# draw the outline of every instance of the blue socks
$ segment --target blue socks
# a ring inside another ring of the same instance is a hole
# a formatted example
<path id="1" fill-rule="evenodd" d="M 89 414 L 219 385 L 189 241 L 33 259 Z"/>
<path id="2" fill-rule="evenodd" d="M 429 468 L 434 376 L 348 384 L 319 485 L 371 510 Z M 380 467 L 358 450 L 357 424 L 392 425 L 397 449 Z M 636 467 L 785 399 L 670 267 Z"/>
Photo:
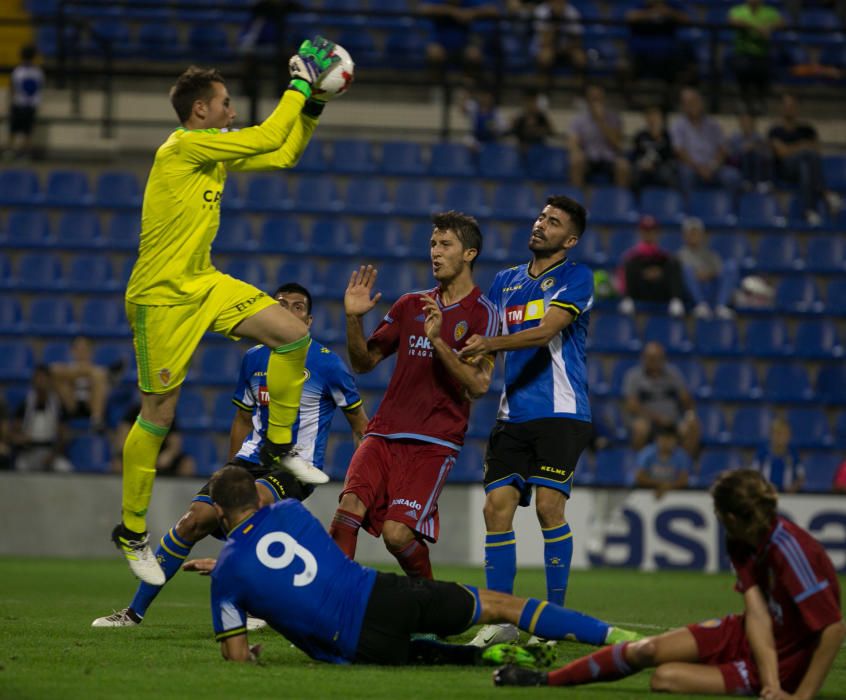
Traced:
<path id="1" fill-rule="evenodd" d="M 609 628 L 608 624 L 590 616 L 533 598 L 529 598 L 521 614 L 518 626 L 525 631 L 546 639 L 573 639 L 577 641 L 593 645 L 602 645 L 605 641 Z"/>
<path id="2" fill-rule="evenodd" d="M 485 565 L 486 585 L 487 589 L 509 594 L 513 592 L 514 581 L 516 576 L 516 541 L 514 531 L 510 530 L 506 532 L 487 532 L 485 544 Z"/>
<path id="3" fill-rule="evenodd" d="M 162 538 L 155 554 L 158 561 L 168 581 L 178 572 L 180 567 L 192 549 L 193 545 L 181 539 L 175 532 L 175 528 L 171 528 Z M 163 587 L 140 583 L 135 595 L 129 607 L 142 619 L 148 608 Z"/>
<path id="4" fill-rule="evenodd" d="M 544 556 L 546 575 L 548 601 L 563 608 L 565 599 L 568 582 L 573 551 L 573 540 L 570 525 L 566 523 L 552 528 L 542 529 L 544 540 Z"/>

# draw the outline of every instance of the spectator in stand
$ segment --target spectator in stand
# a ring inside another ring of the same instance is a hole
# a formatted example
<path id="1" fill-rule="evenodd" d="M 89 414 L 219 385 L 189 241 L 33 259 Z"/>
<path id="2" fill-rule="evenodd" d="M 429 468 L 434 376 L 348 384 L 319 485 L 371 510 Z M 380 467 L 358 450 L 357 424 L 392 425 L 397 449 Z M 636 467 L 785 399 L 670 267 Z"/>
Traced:
<path id="1" fill-rule="evenodd" d="M 510 133 L 516 137 L 521 147 L 525 148 L 534 144 L 543 144 L 554 132 L 546 104 L 546 99 L 535 90 L 529 89 L 524 94 L 524 104 L 522 110 L 517 114 L 512 123 Z"/>
<path id="2" fill-rule="evenodd" d="M 496 104 L 494 94 L 490 89 L 480 88 L 474 94 L 467 92 L 462 101 L 462 110 L 469 122 L 472 133 L 470 147 L 477 150 L 482 144 L 497 142 L 508 130 L 508 124 L 500 109 Z"/>
<path id="3" fill-rule="evenodd" d="M 698 318 L 710 318 L 714 315 L 721 319 L 732 319 L 736 315 L 729 305 L 739 281 L 739 272 L 737 263 L 734 259 L 722 260 L 718 254 L 707 246 L 705 226 L 699 218 L 689 217 L 682 222 L 683 245 L 677 254 L 682 270 L 686 289 L 694 303 L 693 314 Z"/>
<path id="4" fill-rule="evenodd" d="M 818 227 L 823 221 L 819 211 L 820 204 L 826 205 L 832 215 L 840 210 L 841 200 L 836 193 L 827 191 L 825 183 L 817 131 L 813 125 L 799 120 L 799 105 L 797 99 L 791 93 L 782 96 L 782 111 L 781 120 L 770 128 L 768 136 L 775 157 L 775 171 L 777 178 L 792 185 L 797 185 L 801 204 L 807 224 Z"/>
<path id="5" fill-rule="evenodd" d="M 679 184 L 685 196 L 689 196 L 693 189 L 699 186 L 717 186 L 735 194 L 740 181 L 740 175 L 736 169 L 726 164 L 728 153 L 722 129 L 716 120 L 705 114 L 703 101 L 699 92 L 692 88 L 685 88 L 681 94 L 681 113 L 670 124 L 670 134 L 674 150 L 679 162 Z"/>
<path id="6" fill-rule="evenodd" d="M 53 388 L 53 380 L 47 365 L 39 365 L 34 369 L 31 387 L 15 415 L 11 437 L 16 448 L 15 467 L 16 471 L 31 472 L 43 471 L 66 472 L 72 471 L 72 465 L 64 455 L 66 438 L 64 422 L 66 418 L 60 398 Z"/>
<path id="7" fill-rule="evenodd" d="M 32 44 L 22 48 L 20 52 L 20 62 L 13 70 L 10 77 L 9 102 L 10 106 L 9 117 L 9 154 L 13 157 L 30 157 L 32 153 L 32 135 L 42 97 L 45 77 L 42 69 L 36 64 L 37 50 Z"/>
<path id="8" fill-rule="evenodd" d="M 837 468 L 833 481 L 832 488 L 835 493 L 846 494 L 846 459 L 844 459 Z"/>
<path id="9" fill-rule="evenodd" d="M 640 240 L 634 246 L 624 253 L 618 272 L 618 287 L 623 298 L 619 305 L 619 312 L 629 315 L 635 312 L 635 301 L 667 304 L 671 316 L 678 317 L 684 315 L 684 305 L 682 301 L 684 294 L 684 286 L 681 269 L 678 260 L 668 251 L 660 247 L 658 242 L 660 233 L 658 223 L 654 217 L 647 215 L 641 217 L 638 227 Z"/>
<path id="10" fill-rule="evenodd" d="M 548 93 L 552 88 L 553 74 L 556 67 L 563 64 L 572 67 L 578 75 L 580 84 L 584 84 L 587 65 L 587 55 L 582 45 L 583 26 L 580 22 L 581 15 L 577 9 L 566 0 L 546 0 L 536 6 L 533 13 L 534 20 L 534 36 L 531 47 L 531 52 L 535 59 L 541 76 L 541 88 Z"/>
<path id="11" fill-rule="evenodd" d="M 680 446 L 678 434 L 674 426 L 665 426 L 656 430 L 655 441 L 643 448 L 637 455 L 637 471 L 635 477 L 635 484 L 640 487 L 654 489 L 656 501 L 661 499 L 667 491 L 686 488 L 692 465 L 690 457 Z"/>
<path id="12" fill-rule="evenodd" d="M 731 8 L 728 15 L 728 21 L 736 30 L 734 42 L 734 51 L 731 61 L 745 111 L 749 114 L 759 116 L 765 113 L 765 101 L 769 91 L 771 59 L 770 53 L 772 33 L 784 26 L 784 21 L 778 10 L 765 4 L 763 0 L 748 0 Z"/>
<path id="13" fill-rule="evenodd" d="M 630 175 L 630 165 L 624 154 L 624 141 L 621 117 L 617 112 L 609 109 L 606 102 L 604 89 L 597 85 L 591 85 L 586 89 L 584 106 L 572 121 L 569 141 L 570 159 L 570 182 L 577 187 L 583 187 L 587 178 L 591 179 L 595 176 L 610 177 L 618 187 L 628 187 Z"/>
<path id="14" fill-rule="evenodd" d="M 165 477 L 174 476 L 190 477 L 196 475 L 196 462 L 193 457 L 184 451 L 181 434 L 175 421 L 161 448 L 155 465 L 157 475 Z M 123 470 L 120 456 L 126 437 L 140 412 L 140 403 L 134 403 L 126 412 L 115 430 L 113 441 L 113 453 L 114 457 L 111 468 L 112 472 L 119 473 Z"/>
<path id="15" fill-rule="evenodd" d="M 637 91 L 631 89 L 630 83 L 643 77 L 656 78 L 663 82 L 665 88 L 663 106 L 665 110 L 671 108 L 671 100 L 677 86 L 695 83 L 697 76 L 696 56 L 690 44 L 679 39 L 677 30 L 690 21 L 682 3 L 675 0 L 642 0 L 625 14 L 629 32 L 628 50 L 629 54 L 629 64 L 623 74 L 626 88 L 623 92 L 632 100 Z"/>
<path id="16" fill-rule="evenodd" d="M 678 178 L 674 153 L 662 110 L 656 106 L 647 107 L 644 113 L 645 126 L 634 137 L 634 147 L 631 155 L 632 171 L 632 188 L 637 196 L 645 186 L 674 187 Z"/>
<path id="17" fill-rule="evenodd" d="M 797 450 L 791 446 L 791 429 L 788 422 L 783 418 L 779 417 L 772 420 L 769 442 L 758 450 L 753 465 L 779 492 L 788 493 L 795 493 L 801 490 L 805 479 L 805 471 Z"/>
<path id="18" fill-rule="evenodd" d="M 698 454 L 701 428 L 694 410 L 694 401 L 679 370 L 674 366 L 667 363 L 664 349 L 661 344 L 653 341 L 646 344 L 641 355 L 641 363 L 625 372 L 623 383 L 624 411 L 633 449 L 640 450 L 648 444 L 661 428 L 675 428 L 679 436 L 681 445 L 692 458 Z"/>
<path id="19" fill-rule="evenodd" d="M 73 339 L 70 350 L 70 361 L 66 363 L 54 363 L 50 365 L 50 371 L 68 419 L 89 418 L 92 429 L 99 432 L 105 430 L 105 413 L 109 384 L 109 374 L 107 368 L 94 364 L 92 346 L 89 339 L 81 336 Z"/>
<path id="20" fill-rule="evenodd" d="M 764 194 L 772 190 L 772 156 L 771 149 L 766 139 L 758 132 L 754 116 L 745 113 L 738 116 L 739 130 L 730 138 L 729 145 L 730 154 L 729 159 L 730 164 L 739 169 L 742 179 L 742 188 L 747 191 L 755 189 Z"/>

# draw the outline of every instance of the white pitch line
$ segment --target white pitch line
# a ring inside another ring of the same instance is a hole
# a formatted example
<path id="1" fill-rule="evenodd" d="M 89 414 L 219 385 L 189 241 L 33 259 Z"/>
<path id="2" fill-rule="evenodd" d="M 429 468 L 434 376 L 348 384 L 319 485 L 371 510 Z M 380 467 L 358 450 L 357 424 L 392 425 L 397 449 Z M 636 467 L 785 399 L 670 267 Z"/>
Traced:
<path id="1" fill-rule="evenodd" d="M 668 627 L 651 624 L 643 623 L 616 622 L 607 622 L 612 626 L 624 628 L 640 628 L 647 629 L 664 630 L 673 629 Z"/>

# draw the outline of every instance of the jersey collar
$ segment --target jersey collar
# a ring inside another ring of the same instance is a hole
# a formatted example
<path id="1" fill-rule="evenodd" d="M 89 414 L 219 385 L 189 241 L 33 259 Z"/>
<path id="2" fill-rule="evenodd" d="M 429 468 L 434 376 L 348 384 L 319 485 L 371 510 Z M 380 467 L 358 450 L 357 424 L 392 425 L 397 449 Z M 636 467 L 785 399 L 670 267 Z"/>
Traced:
<path id="1" fill-rule="evenodd" d="M 443 310 L 459 306 L 466 310 L 470 309 L 475 304 L 477 300 L 482 294 L 481 290 L 478 286 L 474 286 L 468 294 L 459 301 L 447 307 L 443 306 L 443 303 L 441 295 L 441 287 L 439 286 L 435 288 L 435 294 L 436 300 L 439 306 Z"/>
<path id="2" fill-rule="evenodd" d="M 527 263 L 527 267 L 526 272 L 528 277 L 534 280 L 538 279 L 549 272 L 563 265 L 569 260 L 566 256 L 564 259 L 559 262 L 554 264 L 547 268 L 537 275 L 534 275 L 530 272 L 531 262 Z"/>

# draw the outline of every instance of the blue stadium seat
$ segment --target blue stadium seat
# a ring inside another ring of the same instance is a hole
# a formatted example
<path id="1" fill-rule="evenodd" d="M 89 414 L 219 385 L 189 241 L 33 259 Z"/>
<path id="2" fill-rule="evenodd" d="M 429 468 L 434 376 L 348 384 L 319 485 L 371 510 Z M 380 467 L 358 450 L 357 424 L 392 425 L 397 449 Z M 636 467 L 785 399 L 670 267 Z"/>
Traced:
<path id="1" fill-rule="evenodd" d="M 839 405 L 846 404 L 846 366 L 842 363 L 838 363 L 831 365 L 823 366 L 819 371 L 816 382 L 816 392 L 817 400 L 824 404 L 831 405 Z M 846 439 L 846 433 L 844 433 L 844 439 Z"/>
<path id="2" fill-rule="evenodd" d="M 176 419 L 179 429 L 183 431 L 202 431 L 210 428 L 211 423 L 206 406 L 206 402 L 203 395 L 200 391 L 193 389 L 185 389 L 180 393 L 176 415 Z"/>
<path id="3" fill-rule="evenodd" d="M 243 209 L 244 203 L 241 193 L 246 190 L 247 175 L 242 173 L 233 172 L 228 175 L 220 202 L 222 214 L 229 214 L 239 212 Z"/>
<path id="4" fill-rule="evenodd" d="M 594 426 L 598 435 L 603 435 L 613 442 L 626 442 L 629 437 L 628 428 L 621 409 L 621 402 L 614 400 L 593 400 L 591 408 Z"/>
<path id="5" fill-rule="evenodd" d="M 810 277 L 789 277 L 782 280 L 776 290 L 775 305 L 781 312 L 808 313 L 816 313 L 822 311 L 824 307 L 815 280 Z M 831 293 L 831 285 L 828 292 Z"/>
<path id="6" fill-rule="evenodd" d="M 816 7 L 803 7 L 798 17 L 799 24 L 802 29 L 819 30 L 823 29 L 828 31 L 823 32 L 815 31 L 798 31 L 798 38 L 803 44 L 819 47 L 827 45 L 842 46 L 844 42 L 843 26 L 841 20 L 835 12 L 829 9 Z"/>
<path id="7" fill-rule="evenodd" d="M 266 269 L 262 262 L 254 258 L 246 259 L 240 258 L 230 262 L 226 265 L 221 267 L 224 272 L 235 278 L 249 283 L 262 290 L 268 288 L 271 282 L 268 278 Z"/>
<path id="8" fill-rule="evenodd" d="M 359 261 L 341 260 L 329 262 L 318 278 L 322 297 L 332 300 L 338 301 L 342 299 L 349 281 L 351 272 L 357 265 Z M 379 278 L 376 287 L 387 292 L 385 285 L 386 271 L 383 266 L 379 271 Z"/>
<path id="9" fill-rule="evenodd" d="M 57 341 L 45 343 L 42 349 L 40 362 L 45 364 L 62 363 L 67 363 L 70 359 L 70 344 L 65 340 Z"/>
<path id="10" fill-rule="evenodd" d="M 312 139 L 297 164 L 296 169 L 301 172 L 317 173 L 321 173 L 329 171 L 330 167 L 327 159 L 323 142 Z"/>
<path id="11" fill-rule="evenodd" d="M 513 179 L 524 180 L 526 176 L 522 158 L 517 148 L 508 144 L 498 143 L 487 143 L 482 145 L 478 155 L 478 170 L 481 177 L 488 179 Z"/>
<path id="12" fill-rule="evenodd" d="M 390 175 L 405 175 L 422 176 L 426 171 L 427 167 L 423 157 L 423 151 L 421 145 L 415 142 L 396 141 L 394 142 L 385 142 L 382 147 L 382 153 L 380 165 L 381 172 Z"/>
<path id="13" fill-rule="evenodd" d="M 311 288 L 316 284 L 317 274 L 316 267 L 298 259 L 292 259 L 288 258 L 285 262 L 281 263 L 276 271 L 275 275 L 272 279 L 268 291 L 274 291 L 277 286 L 291 282 L 295 282 L 305 287 L 314 295 L 316 292 Z"/>
<path id="14" fill-rule="evenodd" d="M 405 216 L 409 217 L 418 216 L 429 216 L 440 207 L 438 196 L 431 181 L 427 180 L 410 179 L 398 183 L 395 193 L 393 210 L 396 216 Z"/>
<path id="15" fill-rule="evenodd" d="M 33 353 L 28 340 L 14 341 L 8 339 L 0 343 L 0 380 L 7 381 L 19 381 L 28 379 L 31 374 L 34 364 Z"/>
<path id="16" fill-rule="evenodd" d="M 756 269 L 765 272 L 789 272 L 795 270 L 801 270 L 804 266 L 804 262 L 800 254 L 796 239 L 783 233 L 765 235 L 761 237 L 755 255 Z"/>
<path id="17" fill-rule="evenodd" d="M 695 408 L 701 429 L 701 440 L 704 445 L 722 445 L 727 443 L 730 437 L 723 412 L 718 403 L 711 403 L 699 402 Z"/>
<path id="18" fill-rule="evenodd" d="M 80 253 L 72 258 L 68 272 L 65 279 L 67 289 L 72 292 L 106 293 L 118 291 L 119 284 L 115 277 L 114 271 L 109 257 L 95 254 L 89 255 Z"/>
<path id="19" fill-rule="evenodd" d="M 221 216 L 218 232 L 213 243 L 213 252 L 230 253 L 252 253 L 256 251 L 258 246 L 253 236 L 252 226 L 249 217 L 230 214 Z"/>
<path id="20" fill-rule="evenodd" d="M 297 188 L 297 193 L 293 201 L 293 208 L 298 211 L 316 213 L 328 213 L 341 211 L 343 205 L 334 180 L 319 175 L 302 175 L 299 180 Z"/>
<path id="21" fill-rule="evenodd" d="M 778 202 L 773 195 L 767 195 L 755 192 L 749 192 L 742 195 L 739 202 L 737 222 L 739 227 L 756 229 L 777 228 L 783 227 L 786 222 L 784 215 L 780 209 Z"/>
<path id="22" fill-rule="evenodd" d="M 816 407 L 808 408 L 792 408 L 787 411 L 786 417 L 791 429 L 791 444 L 798 449 L 811 449 L 828 448 L 832 446 L 834 441 L 829 428 L 828 419 L 823 409 Z"/>
<path id="23" fill-rule="evenodd" d="M 40 191 L 40 186 L 37 173 L 31 170 L 17 169 L 6 169 L 0 172 L 0 205 L 31 205 L 40 203 L 43 197 Z"/>
<path id="24" fill-rule="evenodd" d="M 446 188 L 444 195 L 443 206 L 445 210 L 449 210 L 473 212 L 475 216 L 486 216 L 489 210 L 485 191 L 482 185 L 473 181 L 463 181 L 449 184 Z"/>
<path id="25" fill-rule="evenodd" d="M 609 396 L 614 397 L 620 397 L 622 394 L 624 378 L 627 371 L 639 363 L 637 358 L 624 358 L 616 361 L 612 371 L 610 385 Z"/>
<path id="26" fill-rule="evenodd" d="M 101 230 L 99 217 L 91 211 L 74 211 L 63 214 L 59 222 L 55 246 L 62 249 L 94 249 L 102 247 L 104 243 Z"/>
<path id="27" fill-rule="evenodd" d="M 348 186 L 344 203 L 346 213 L 368 216 L 374 216 L 389 213 L 392 206 L 384 180 L 369 178 L 357 178 L 352 180 Z"/>
<path id="28" fill-rule="evenodd" d="M 770 366 L 766 372 L 763 387 L 763 398 L 768 401 L 779 402 L 805 402 L 813 399 L 813 392 L 806 368 L 802 365 L 791 363 L 777 363 Z"/>
<path id="29" fill-rule="evenodd" d="M 840 450 L 846 450 L 846 411 L 841 411 L 836 414 L 834 431 L 835 443 L 836 448 Z"/>
<path id="30" fill-rule="evenodd" d="M 755 368 L 752 364 L 744 362 L 723 362 L 716 367 L 711 384 L 710 398 L 719 401 L 742 401 L 755 400 L 761 396 L 762 391 Z"/>
<path id="31" fill-rule="evenodd" d="M 605 250 L 603 240 L 597 231 L 588 230 L 579 241 L 578 246 L 568 254 L 571 259 L 593 266 L 604 266 L 609 260 L 608 255 Z M 527 226 L 524 230 L 529 231 L 531 227 Z"/>
<path id="32" fill-rule="evenodd" d="M 627 189 L 610 186 L 595 187 L 588 206 L 589 218 L 592 223 L 616 225 L 634 221 L 637 216 L 636 211 L 637 207 L 631 192 Z"/>
<path id="33" fill-rule="evenodd" d="M 765 318 L 747 320 L 744 347 L 744 351 L 747 356 L 758 357 L 783 357 L 789 355 L 792 351 L 786 323 L 778 318 Z"/>
<path id="34" fill-rule="evenodd" d="M 753 405 L 738 408 L 733 418 L 731 426 L 731 444 L 741 447 L 756 447 L 768 442 L 772 417 L 768 408 Z"/>
<path id="35" fill-rule="evenodd" d="M 591 332 L 588 336 L 588 345 L 593 351 L 600 352 L 633 353 L 639 351 L 642 345 L 637 333 L 633 319 L 623 315 L 612 314 L 608 315 L 599 315 L 593 320 Z"/>
<path id="36" fill-rule="evenodd" d="M 88 206 L 92 203 L 93 199 L 89 189 L 88 180 L 86 174 L 80 171 L 58 170 L 51 172 L 48 176 L 45 192 L 45 202 L 46 206 L 67 207 Z"/>
<path id="37" fill-rule="evenodd" d="M 624 448 L 613 448 L 599 451 L 596 458 L 596 463 L 592 485 L 598 487 L 629 487 L 634 483 L 635 467 L 632 451 Z"/>
<path id="38" fill-rule="evenodd" d="M 108 439 L 99 435 L 85 435 L 74 438 L 68 449 L 68 457 L 74 467 L 74 471 L 85 473 L 107 473 L 110 469 L 110 449 Z"/>
<path id="39" fill-rule="evenodd" d="M 697 190 L 692 192 L 685 210 L 688 215 L 700 218 L 707 228 L 719 228 L 732 227 L 737 223 L 737 218 L 734 213 L 734 207 L 731 194 L 725 191 L 717 190 Z"/>
<path id="40" fill-rule="evenodd" d="M 495 396 L 486 396 L 474 402 L 471 409 L 468 427 L 468 434 L 474 437 L 485 438 L 489 435 L 495 423 L 499 405 L 499 398 Z"/>
<path id="41" fill-rule="evenodd" d="M 370 141 L 366 140 L 335 140 L 332 145 L 332 158 L 330 162 L 331 172 L 345 174 L 369 174 L 376 171 L 376 162 L 374 158 Z"/>
<path id="42" fill-rule="evenodd" d="M 805 258 L 807 271 L 813 273 L 830 273 L 835 272 L 846 273 L 846 243 L 843 236 L 827 234 L 809 238 Z"/>
<path id="43" fill-rule="evenodd" d="M 826 185 L 829 189 L 841 191 L 846 191 L 846 157 L 839 155 L 825 155 L 823 158 L 823 172 Z M 846 58 L 846 50 L 841 49 L 844 58 Z"/>
<path id="44" fill-rule="evenodd" d="M 609 239 L 608 252 L 608 259 L 611 264 L 617 265 L 621 264 L 625 253 L 636 244 L 638 239 L 635 231 L 631 228 L 620 228 L 612 231 Z"/>
<path id="45" fill-rule="evenodd" d="M 142 194 L 136 175 L 132 172 L 124 171 L 106 171 L 99 176 L 96 187 L 94 200 L 97 207 L 110 208 L 117 208 L 140 209 Z"/>
<path id="46" fill-rule="evenodd" d="M 0 332 L 4 335 L 17 334 L 23 332 L 21 304 L 18 299 L 10 295 L 0 296 Z"/>
<path id="47" fill-rule="evenodd" d="M 459 143 L 440 142 L 432 145 L 429 167 L 429 175 L 436 177 L 450 177 L 455 178 L 476 177 L 477 169 L 473 154 L 466 145 Z"/>
<path id="48" fill-rule="evenodd" d="M 754 260 L 750 253 L 747 237 L 737 232 L 730 233 L 720 233 L 714 234 L 709 237 L 709 247 L 717 253 L 722 259 L 729 260 L 736 260 L 741 267 L 748 269 L 754 265 Z"/>
<path id="49" fill-rule="evenodd" d="M 840 457 L 834 452 L 813 452 L 804 460 L 805 472 L 805 482 L 803 488 L 803 492 L 817 492 L 827 494 L 831 494 L 834 478 L 840 463 Z"/>
<path id="50" fill-rule="evenodd" d="M 277 212 L 292 208 L 292 199 L 289 194 L 286 178 L 275 175 L 256 175 L 249 180 L 247 187 L 246 195 L 243 200 L 243 207 L 246 212 Z"/>
<path id="51" fill-rule="evenodd" d="M 239 374 L 243 353 L 242 349 L 232 344 L 219 345 L 215 344 L 210 344 L 201 349 L 199 360 L 195 357 L 193 366 L 198 370 L 193 380 L 204 384 L 221 385 L 232 387 Z"/>
<path id="52" fill-rule="evenodd" d="M 48 297 L 40 297 L 31 302 L 27 316 L 26 328 L 29 335 L 45 335 L 72 336 L 77 334 L 77 325 L 75 321 L 73 306 L 68 299 Z"/>
<path id="53" fill-rule="evenodd" d="M 711 486 L 719 475 L 724 471 L 736 469 L 742 465 L 742 461 L 739 455 L 735 450 L 715 449 L 704 450 L 700 458 L 698 473 L 692 479 L 691 486 L 698 488 L 706 489 Z"/>
<path id="54" fill-rule="evenodd" d="M 736 321 L 721 319 L 697 319 L 695 327 L 695 346 L 697 354 L 715 356 L 730 356 L 737 355 L 739 351 L 738 331 Z"/>
<path id="55" fill-rule="evenodd" d="M 481 483 L 484 477 L 484 453 L 482 448 L 470 442 L 463 446 L 449 475 L 448 480 L 452 483 L 466 483 L 477 484 Z"/>
<path id="56" fill-rule="evenodd" d="M 327 450 L 327 458 L 325 461 L 324 468 L 333 481 L 343 481 L 354 452 L 354 446 L 351 440 L 346 435 L 341 439 L 339 435 L 339 439 L 335 440 L 331 450 Z"/>
<path id="57" fill-rule="evenodd" d="M 6 289 L 13 288 L 15 284 L 12 273 L 12 267 L 9 258 L 0 251 L 0 289 Z"/>
<path id="58" fill-rule="evenodd" d="M 218 455 L 216 445 L 209 435 L 188 435 L 183 436 L 182 440 L 183 450 L 195 460 L 197 475 L 206 477 L 210 476 L 221 467 L 223 466 L 223 459 Z"/>
<path id="59" fill-rule="evenodd" d="M 650 215 L 656 218 L 660 224 L 665 225 L 676 224 L 680 222 L 683 216 L 683 201 L 679 191 L 662 188 L 645 188 L 641 193 L 639 210 L 642 215 Z"/>
<path id="60" fill-rule="evenodd" d="M 275 254 L 306 254 L 311 248 L 311 233 L 303 230 L 298 218 L 287 216 L 271 216 L 266 219 L 260 228 L 257 252 Z"/>
<path id="61" fill-rule="evenodd" d="M 689 392 L 694 395 L 698 395 L 702 387 L 708 387 L 708 379 L 703 365 L 698 359 L 690 357 L 685 358 L 677 357 L 672 359 L 672 363 L 680 371 L 684 379 Z"/>
<path id="62" fill-rule="evenodd" d="M 179 30 L 174 24 L 167 23 L 166 18 L 162 20 L 143 24 L 138 30 L 137 37 L 137 54 L 157 60 L 173 60 L 185 53 Z"/>
<path id="63" fill-rule="evenodd" d="M 134 213 L 116 213 L 111 216 L 107 230 L 105 244 L 110 250 L 137 250 L 139 245 L 140 233 L 140 215 Z"/>
<path id="64" fill-rule="evenodd" d="M 226 61 L 231 59 L 237 54 L 230 45 L 227 31 L 215 23 L 200 23 L 191 27 L 188 34 L 188 48 L 191 53 L 208 56 L 210 60 Z"/>
<path id="65" fill-rule="evenodd" d="M 334 255 L 345 256 L 359 255 L 359 242 L 347 221 L 337 217 L 316 219 L 312 227 L 312 240 L 325 247 L 325 251 L 331 251 Z M 346 275 L 344 282 L 348 279 L 350 275 Z M 350 263 L 345 263 L 348 269 Z"/>
<path id="66" fill-rule="evenodd" d="M 608 382 L 606 378 L 602 362 L 596 360 L 587 362 L 588 384 L 591 396 L 601 398 L 607 395 L 609 388 Z"/>
<path id="67" fill-rule="evenodd" d="M 495 188 L 490 211 L 491 216 L 497 219 L 518 219 L 522 221 L 531 221 L 532 217 L 537 216 L 538 201 L 531 187 L 525 183 L 502 183 Z"/>
<path id="68" fill-rule="evenodd" d="M 338 43 L 347 48 L 358 66 L 372 66 L 381 63 L 382 55 L 374 37 L 365 24 L 367 18 L 362 15 L 350 15 L 342 16 L 338 15 L 333 19 L 333 23 L 351 23 L 355 25 L 365 25 L 346 30 L 338 36 Z M 356 0 L 343 0 L 354 5 L 357 10 L 361 10 L 361 3 Z M 339 0 L 330 0 L 337 3 Z"/>
<path id="69" fill-rule="evenodd" d="M 38 248 L 55 245 L 51 235 L 50 222 L 45 212 L 40 210 L 16 210 L 9 214 L 6 226 L 6 232 L 3 238 L 4 248 Z"/>
<path id="70" fill-rule="evenodd" d="M 106 342 L 98 341 L 94 349 L 93 358 L 94 363 L 107 367 L 115 366 L 119 363 L 123 363 L 124 376 L 135 369 L 135 364 L 134 351 L 131 342 Z"/>
<path id="71" fill-rule="evenodd" d="M 60 259 L 53 253 L 30 253 L 20 256 L 17 267 L 16 280 L 16 287 L 20 290 L 43 291 L 58 290 L 64 288 L 64 280 L 62 267 Z"/>
<path id="72" fill-rule="evenodd" d="M 117 337 L 130 335 L 130 329 L 122 300 L 118 298 L 100 299 L 95 298 L 84 301 L 80 310 L 79 332 L 86 336 L 103 337 Z"/>
<path id="73" fill-rule="evenodd" d="M 360 390 L 367 391 L 384 391 L 388 384 L 393 373 L 395 361 L 382 361 L 370 372 L 356 376 L 356 380 Z M 369 416 L 374 414 L 369 411 Z"/>
<path id="74" fill-rule="evenodd" d="M 825 306 L 826 313 L 840 315 L 846 315 L 846 279 L 832 279 L 828 284 Z"/>
<path id="75" fill-rule="evenodd" d="M 542 144 L 536 144 L 529 147 L 526 154 L 526 162 L 530 164 L 529 177 L 536 179 L 548 181 L 556 184 L 556 187 L 569 180 L 569 155 L 565 149 L 553 147 Z M 580 196 L 579 201 L 583 201 Z"/>
<path id="76" fill-rule="evenodd" d="M 210 429 L 219 432 L 229 432 L 234 416 L 239 409 L 232 402 L 232 395 L 228 392 L 219 392 L 213 402 L 213 408 L 210 419 Z"/>
<path id="77" fill-rule="evenodd" d="M 405 258 L 411 254 L 407 238 L 397 222 L 392 220 L 372 220 L 365 223 L 361 232 L 361 250 L 364 255 L 373 255 L 377 253 L 382 257 Z M 487 249 L 488 242 L 486 238 L 485 245 Z"/>
<path id="78" fill-rule="evenodd" d="M 426 45 L 428 41 L 428 31 L 422 32 L 411 29 L 398 32 L 393 32 L 388 35 L 385 44 L 385 54 L 392 57 L 391 62 L 395 68 L 423 69 L 425 65 Z"/>
<path id="79" fill-rule="evenodd" d="M 793 345 L 794 351 L 794 356 L 812 359 L 827 359 L 842 358 L 844 354 L 844 348 L 839 338 L 836 325 L 829 319 L 823 320 L 803 320 L 798 323 L 795 338 Z"/>
<path id="80" fill-rule="evenodd" d="M 222 10 L 215 6 L 221 4 L 219 0 L 180 0 L 175 9 L 175 19 L 182 22 L 195 23 L 200 23 L 219 22 L 222 18 Z"/>
<path id="81" fill-rule="evenodd" d="M 345 341 L 345 319 L 342 306 L 338 304 L 323 303 L 314 307 L 312 312 L 313 318 L 311 329 L 311 335 L 323 344 Z"/>
<path id="82" fill-rule="evenodd" d="M 684 320 L 660 316 L 652 316 L 647 320 L 643 335 L 643 343 L 656 341 L 662 344 L 668 353 L 677 354 L 689 353 L 694 346 L 688 337 Z"/>

